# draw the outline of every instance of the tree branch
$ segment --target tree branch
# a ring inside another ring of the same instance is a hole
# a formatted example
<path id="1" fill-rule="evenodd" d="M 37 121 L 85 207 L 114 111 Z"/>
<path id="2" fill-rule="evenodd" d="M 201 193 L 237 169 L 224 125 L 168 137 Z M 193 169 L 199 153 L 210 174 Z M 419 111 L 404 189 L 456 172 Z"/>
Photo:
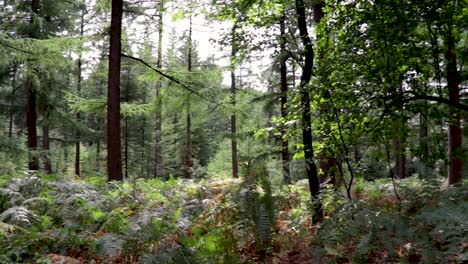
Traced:
<path id="1" fill-rule="evenodd" d="M 215 101 L 206 98 L 196 91 L 194 90 L 186 84 L 172 76 L 165 73 L 160 69 L 157 68 L 151 65 L 147 62 L 142 59 L 128 55 L 124 54 L 121 54 L 121 56 L 130 59 L 137 61 L 141 63 L 152 70 L 171 81 L 172 81 L 177 84 L 178 84 L 183 88 L 203 99 L 216 104 L 218 105 L 219 103 Z"/>
<path id="2" fill-rule="evenodd" d="M 452 107 L 468 112 L 468 105 L 466 105 L 459 103 L 454 103 L 445 98 L 436 96 L 424 95 L 411 91 L 407 91 L 409 92 L 404 92 L 407 93 L 412 94 L 413 96 L 402 100 L 403 103 L 408 103 L 412 101 L 422 100 L 426 100 L 440 103 L 445 104 Z"/>

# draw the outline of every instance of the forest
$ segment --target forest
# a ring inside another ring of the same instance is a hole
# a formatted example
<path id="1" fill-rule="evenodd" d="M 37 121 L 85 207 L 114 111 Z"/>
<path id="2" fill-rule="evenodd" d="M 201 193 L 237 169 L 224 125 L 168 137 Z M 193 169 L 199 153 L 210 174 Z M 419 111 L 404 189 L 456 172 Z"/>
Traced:
<path id="1" fill-rule="evenodd" d="M 468 263 L 468 47 L 468 0 L 0 0 L 0 189 L 0 263 L 189 263 Z"/>

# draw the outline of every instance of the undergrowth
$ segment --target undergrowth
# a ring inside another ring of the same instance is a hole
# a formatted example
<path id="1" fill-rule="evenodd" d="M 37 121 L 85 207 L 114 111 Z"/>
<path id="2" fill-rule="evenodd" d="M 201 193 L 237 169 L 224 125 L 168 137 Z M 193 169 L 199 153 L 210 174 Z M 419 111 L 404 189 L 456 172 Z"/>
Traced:
<path id="1" fill-rule="evenodd" d="M 382 180 L 370 183 L 358 181 L 354 201 L 346 201 L 344 194 L 328 187 L 322 192 L 325 220 L 322 224 L 312 223 L 307 185 L 301 182 L 286 188 L 272 185 L 265 167 L 258 166 L 246 180 L 192 181 L 171 178 L 167 181 L 134 179 L 121 183 L 108 184 L 99 177 L 82 179 L 53 176 L 33 175 L 6 181 L 0 189 L 0 263 L 396 263 L 463 263 L 468 261 L 467 221 L 468 191 L 466 185 L 440 190 L 438 182 L 426 182 L 411 178 L 400 182 L 397 191 L 401 200 L 396 198 L 391 182 Z"/>

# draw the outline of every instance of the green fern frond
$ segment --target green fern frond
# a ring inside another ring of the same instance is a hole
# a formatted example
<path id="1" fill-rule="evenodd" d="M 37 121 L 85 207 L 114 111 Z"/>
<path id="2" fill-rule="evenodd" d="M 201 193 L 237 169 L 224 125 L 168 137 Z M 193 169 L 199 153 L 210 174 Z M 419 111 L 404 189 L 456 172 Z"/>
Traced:
<path id="1" fill-rule="evenodd" d="M 25 207 L 21 206 L 16 206 L 8 209 L 1 214 L 0 215 L 0 221 L 11 224 L 21 226 L 29 226 L 39 219 L 37 215 Z"/>
<path id="2" fill-rule="evenodd" d="M 114 257 L 120 255 L 123 249 L 123 246 L 125 242 L 120 235 L 113 234 L 109 233 L 102 235 L 102 237 L 97 241 L 97 253 L 102 256 L 110 257 Z"/>

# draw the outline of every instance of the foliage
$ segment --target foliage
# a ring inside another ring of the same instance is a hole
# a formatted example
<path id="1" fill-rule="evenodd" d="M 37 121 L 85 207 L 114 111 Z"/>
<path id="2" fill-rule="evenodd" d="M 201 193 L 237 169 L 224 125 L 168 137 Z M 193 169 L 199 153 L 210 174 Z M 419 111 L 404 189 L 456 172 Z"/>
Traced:
<path id="1" fill-rule="evenodd" d="M 393 194 L 391 183 L 380 182 L 368 187 L 381 189 L 376 192 L 363 192 L 369 198 L 354 201 L 341 205 L 333 212 L 332 216 L 323 223 L 314 242 L 314 250 L 318 259 L 326 259 L 327 261 L 369 263 L 408 262 L 438 263 L 446 261 L 456 263 L 461 263 L 465 261 L 467 256 L 466 237 L 467 228 L 464 213 L 468 205 L 466 197 L 468 189 L 464 186 L 455 187 L 447 191 L 441 191 L 438 184 L 411 179 L 406 179 L 402 184 L 401 194 L 402 200 L 401 205 Z"/>

